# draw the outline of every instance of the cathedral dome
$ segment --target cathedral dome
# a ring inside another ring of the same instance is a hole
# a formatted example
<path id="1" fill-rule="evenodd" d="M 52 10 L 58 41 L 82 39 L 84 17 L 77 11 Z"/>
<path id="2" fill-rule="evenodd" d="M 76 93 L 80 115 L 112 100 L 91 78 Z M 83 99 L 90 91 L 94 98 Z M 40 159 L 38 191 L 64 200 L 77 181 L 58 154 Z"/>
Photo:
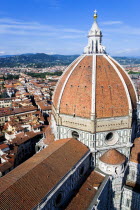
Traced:
<path id="1" fill-rule="evenodd" d="M 135 90 L 131 81 L 129 77 L 123 69 L 114 59 L 109 56 L 105 54 L 96 54 L 90 55 L 84 54 L 74 61 L 66 70 L 62 76 L 59 82 L 55 91 L 53 100 L 53 104 L 55 108 L 59 113 L 69 115 L 80 117 L 88 118 L 90 119 L 92 115 L 96 115 L 97 118 L 104 118 L 115 117 L 128 116 L 132 110 L 132 108 L 136 108 L 136 95 Z"/>
<path id="2" fill-rule="evenodd" d="M 53 114 L 56 124 L 79 129 L 94 133 L 94 132 L 112 130 L 126 128 L 131 128 L 132 112 L 136 107 L 137 99 L 137 95 L 133 84 L 130 78 L 121 65 L 117 62 L 105 52 L 105 47 L 101 45 L 102 34 L 100 30 L 96 21 L 97 15 L 95 12 L 94 17 L 94 22 L 88 36 L 88 44 L 84 50 L 84 54 L 80 56 L 74 61 L 69 65 L 61 77 L 56 87 L 53 98 L 53 105 L 52 110 Z M 74 121 L 71 119 L 74 118 Z"/>
<path id="3" fill-rule="evenodd" d="M 104 173 L 114 175 L 112 174 L 117 175 L 115 174 L 120 175 L 122 172 L 123 174 L 124 168 L 124 164 L 126 160 L 126 157 L 118 151 L 115 149 L 111 149 L 109 150 L 102 155 L 99 159 L 99 169 L 104 172 Z"/>
<path id="4" fill-rule="evenodd" d="M 102 155 L 99 159 L 101 161 L 107 164 L 114 165 L 118 165 L 124 163 L 126 159 L 126 157 L 115 149 L 111 149 L 109 150 Z"/>

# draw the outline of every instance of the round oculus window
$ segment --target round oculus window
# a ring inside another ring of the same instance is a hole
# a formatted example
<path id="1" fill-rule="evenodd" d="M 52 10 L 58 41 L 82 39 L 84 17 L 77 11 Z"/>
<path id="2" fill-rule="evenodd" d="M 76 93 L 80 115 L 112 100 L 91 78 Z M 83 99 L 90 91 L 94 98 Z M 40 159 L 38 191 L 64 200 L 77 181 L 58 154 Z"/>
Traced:
<path id="1" fill-rule="evenodd" d="M 112 140 L 113 136 L 113 133 L 111 132 L 107 134 L 106 137 L 106 141 L 108 141 Z"/>
<path id="2" fill-rule="evenodd" d="M 79 137 L 79 136 L 78 132 L 74 131 L 72 131 L 72 138 L 78 139 Z"/>
<path id="3" fill-rule="evenodd" d="M 108 145 L 113 145 L 117 142 L 119 138 L 118 133 L 114 132 L 110 132 L 106 134 L 105 139 L 105 143 Z"/>

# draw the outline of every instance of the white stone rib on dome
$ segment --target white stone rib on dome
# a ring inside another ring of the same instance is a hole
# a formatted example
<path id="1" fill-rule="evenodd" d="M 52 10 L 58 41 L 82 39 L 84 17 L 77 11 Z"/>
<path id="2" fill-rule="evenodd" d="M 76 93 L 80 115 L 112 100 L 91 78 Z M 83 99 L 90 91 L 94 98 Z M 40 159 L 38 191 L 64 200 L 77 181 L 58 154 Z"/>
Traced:
<path id="1" fill-rule="evenodd" d="M 127 96 L 129 108 L 129 113 L 130 115 L 130 110 L 132 110 L 132 106 L 130 96 L 125 82 L 121 74 L 118 70 L 116 66 L 115 66 L 111 60 L 112 59 L 109 59 L 107 55 L 104 55 L 104 56 L 113 67 L 116 72 L 118 75 L 122 82 Z"/>
<path id="2" fill-rule="evenodd" d="M 120 65 L 115 59 L 108 55 L 108 57 L 114 61 L 114 63 L 115 63 L 122 69 L 129 80 L 131 84 L 133 87 L 135 93 L 136 99 L 138 102 L 138 98 L 136 90 L 134 85 L 128 74 L 123 67 L 123 66 Z"/>
<path id="3" fill-rule="evenodd" d="M 60 102 L 61 102 L 62 95 L 67 82 L 68 82 L 68 80 L 73 71 L 74 71 L 77 65 L 80 63 L 81 60 L 85 57 L 85 55 L 82 55 L 80 57 L 78 57 L 78 59 L 77 59 L 78 61 L 76 63 L 73 68 L 71 69 L 70 73 L 68 75 L 63 85 L 62 89 L 61 89 L 60 96 L 59 95 L 58 106 L 57 106 L 57 109 L 59 113 L 59 110 L 60 110 Z M 78 59 L 79 59 L 79 60 Z"/>
<path id="4" fill-rule="evenodd" d="M 95 118 L 96 112 L 95 114 L 96 110 L 95 111 L 96 103 L 96 54 L 93 54 L 92 70 L 92 93 L 91 108 L 91 120 L 94 120 Z"/>

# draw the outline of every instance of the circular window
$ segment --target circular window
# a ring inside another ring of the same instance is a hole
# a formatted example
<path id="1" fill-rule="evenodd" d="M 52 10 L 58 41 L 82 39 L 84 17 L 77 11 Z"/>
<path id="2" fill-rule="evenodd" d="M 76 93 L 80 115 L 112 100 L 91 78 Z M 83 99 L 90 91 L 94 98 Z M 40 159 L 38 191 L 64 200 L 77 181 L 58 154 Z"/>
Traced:
<path id="1" fill-rule="evenodd" d="M 55 199 L 55 206 L 57 207 L 61 205 L 63 197 L 61 192 L 58 194 L 57 195 Z"/>
<path id="2" fill-rule="evenodd" d="M 79 137 L 79 136 L 78 132 L 74 131 L 72 131 L 72 138 L 78 139 Z"/>
<path id="3" fill-rule="evenodd" d="M 114 132 L 110 132 L 106 134 L 108 135 L 105 136 L 105 143 L 108 145 L 113 145 L 117 142 L 119 138 L 118 133 Z"/>
<path id="4" fill-rule="evenodd" d="M 111 132 L 107 134 L 106 137 L 106 141 L 108 141 L 112 140 L 113 136 L 113 133 Z"/>

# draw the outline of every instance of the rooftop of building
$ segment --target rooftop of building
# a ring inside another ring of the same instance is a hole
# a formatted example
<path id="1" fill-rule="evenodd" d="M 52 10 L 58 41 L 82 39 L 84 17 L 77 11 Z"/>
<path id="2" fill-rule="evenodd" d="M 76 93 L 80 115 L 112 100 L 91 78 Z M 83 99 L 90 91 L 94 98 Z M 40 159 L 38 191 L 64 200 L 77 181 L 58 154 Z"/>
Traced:
<path id="1" fill-rule="evenodd" d="M 6 161 L 8 162 L 2 163 L 0 165 L 0 171 L 1 173 L 5 172 L 14 166 L 14 162 Z"/>
<path id="2" fill-rule="evenodd" d="M 54 142 L 55 137 L 52 131 L 51 125 L 47 125 L 49 126 L 44 127 L 45 139 L 43 141 L 45 145 L 49 145 L 50 143 Z"/>
<path id="3" fill-rule="evenodd" d="M 27 105 L 26 107 L 18 108 L 0 108 L 0 117 L 4 117 L 2 116 L 6 117 L 5 116 L 13 115 L 21 113 L 33 111 L 37 110 L 37 108 L 33 106 L 28 107 Z"/>
<path id="4" fill-rule="evenodd" d="M 140 136 L 138 139 L 137 137 L 134 141 L 133 148 L 132 146 L 130 157 L 130 161 L 132 162 L 139 163 L 140 165 Z"/>
<path id="5" fill-rule="evenodd" d="M 107 164 L 114 165 L 116 165 L 121 164 L 125 162 L 126 158 L 125 156 L 115 149 L 111 149 L 109 150 L 102 155 L 99 159 L 103 162 Z"/>
<path id="6" fill-rule="evenodd" d="M 66 210 L 73 210 L 75 209 L 80 210 L 84 210 L 88 209 L 88 208 L 92 201 L 99 188 L 101 184 L 105 178 L 106 177 L 96 171 L 92 171 L 91 173 L 81 187 L 78 191 L 75 196 L 71 201 L 66 208 Z"/>
<path id="7" fill-rule="evenodd" d="M 126 186 L 124 187 L 128 187 L 127 188 L 138 193 L 140 193 L 140 184 L 139 184 L 136 182 L 131 182 L 133 181 L 129 182 L 131 181 L 126 181 Z"/>
<path id="8" fill-rule="evenodd" d="M 73 139 L 62 139 L 64 140 L 59 140 L 50 144 L 50 146 L 41 151 L 13 170 L 0 179 L 0 197 L 1 209 L 31 209 L 41 202 L 42 198 L 44 198 L 59 181 L 74 167 L 77 162 L 89 152 L 88 148 L 77 140 Z"/>
<path id="9" fill-rule="evenodd" d="M 17 136 L 13 139 L 9 141 L 13 144 L 19 145 L 24 143 L 28 141 L 37 136 L 42 134 L 42 132 L 36 132 L 30 131 L 25 133 L 23 132 L 22 132 L 16 135 Z"/>

